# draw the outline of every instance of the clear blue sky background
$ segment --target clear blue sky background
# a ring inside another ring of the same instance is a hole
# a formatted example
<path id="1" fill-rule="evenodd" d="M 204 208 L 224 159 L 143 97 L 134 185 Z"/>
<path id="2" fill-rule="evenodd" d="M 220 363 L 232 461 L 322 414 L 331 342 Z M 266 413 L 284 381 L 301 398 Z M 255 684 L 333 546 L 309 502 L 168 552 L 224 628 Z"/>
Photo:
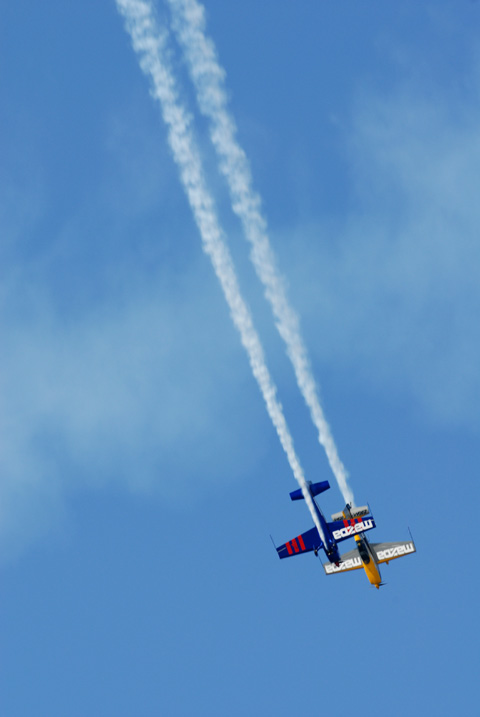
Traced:
<path id="1" fill-rule="evenodd" d="M 473 715 L 477 706 L 478 654 L 478 561 L 476 557 L 480 418 L 480 121 L 480 4 L 461 0 L 344 1 L 302 0 L 206 0 L 208 27 L 227 73 L 231 104 L 269 224 L 271 240 L 303 328 L 327 416 L 359 504 L 369 502 L 377 522 L 375 540 L 404 540 L 411 526 L 419 553 L 382 569 L 387 586 L 377 593 L 360 572 L 328 578 L 312 555 L 279 562 L 268 535 L 281 542 L 312 526 L 306 507 L 287 498 L 296 485 L 271 424 L 195 226 L 167 145 L 165 128 L 112 0 L 4 2 L 0 41 L 0 227 L 1 245 L 0 452 L 1 658 L 0 711 L 5 716 L 332 715 L 354 709 L 373 715 Z M 331 481 L 332 490 L 320 500 L 327 515 L 344 505 L 312 426 L 252 268 L 201 118 L 194 122 L 209 181 L 307 478 Z M 185 102 L 195 111 L 194 96 L 177 46 L 171 44 Z M 168 9 L 158 0 L 159 15 L 168 23 Z"/>

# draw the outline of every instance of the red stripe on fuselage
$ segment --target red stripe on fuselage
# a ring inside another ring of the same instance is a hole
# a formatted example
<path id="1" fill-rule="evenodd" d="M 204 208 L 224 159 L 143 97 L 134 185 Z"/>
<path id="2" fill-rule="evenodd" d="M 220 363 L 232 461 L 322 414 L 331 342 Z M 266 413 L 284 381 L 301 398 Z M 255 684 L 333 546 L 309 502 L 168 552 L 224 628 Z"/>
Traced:
<path id="1" fill-rule="evenodd" d="M 348 527 L 349 525 L 349 521 L 346 519 L 344 519 L 343 522 L 345 527 Z"/>
<path id="2" fill-rule="evenodd" d="M 299 543 L 302 550 L 303 551 L 307 550 L 306 549 L 302 536 L 303 535 L 299 535 L 297 539 Z"/>
<path id="3" fill-rule="evenodd" d="M 300 552 L 299 551 L 299 548 L 297 543 L 295 539 L 292 539 L 291 542 L 296 553 Z"/>
<path id="4" fill-rule="evenodd" d="M 293 554 L 293 551 L 291 547 L 290 542 L 287 542 L 286 544 L 287 550 L 290 556 L 291 555 Z"/>

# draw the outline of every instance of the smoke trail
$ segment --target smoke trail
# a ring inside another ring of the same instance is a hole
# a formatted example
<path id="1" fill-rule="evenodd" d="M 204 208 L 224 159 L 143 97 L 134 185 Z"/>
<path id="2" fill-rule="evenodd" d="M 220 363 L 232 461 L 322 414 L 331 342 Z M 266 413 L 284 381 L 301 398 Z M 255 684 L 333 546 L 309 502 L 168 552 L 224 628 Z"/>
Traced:
<path id="1" fill-rule="evenodd" d="M 287 353 L 293 365 L 298 384 L 318 432 L 319 443 L 324 447 L 329 462 L 345 501 L 350 503 L 354 502 L 353 492 L 348 484 L 348 475 L 339 455 L 328 423 L 321 407 L 306 348 L 301 335 L 298 317 L 289 303 L 285 287 L 277 269 L 275 258 L 268 239 L 266 220 L 262 214 L 260 196 L 252 189 L 252 179 L 248 161 L 236 138 L 236 124 L 227 109 L 227 97 L 224 84 L 225 72 L 220 65 L 213 41 L 205 35 L 204 7 L 196 0 L 167 0 L 173 11 L 174 27 L 185 54 L 201 112 L 209 118 L 211 125 L 211 138 L 220 159 L 220 168 L 228 183 L 233 209 L 242 222 L 245 235 L 252 247 L 251 256 L 256 272 L 264 286 L 266 296 L 272 307 L 278 330 L 287 347 Z"/>
<path id="2" fill-rule="evenodd" d="M 152 81 L 152 96 L 160 102 L 163 117 L 168 129 L 168 141 L 180 173 L 180 177 L 202 238 L 203 249 L 210 258 L 230 309 L 232 319 L 240 334 L 242 343 L 247 352 L 252 370 L 262 393 L 268 411 L 295 477 L 301 488 L 315 524 L 323 541 L 324 536 L 309 493 L 303 471 L 295 452 L 292 439 L 280 404 L 276 396 L 276 388 L 267 368 L 262 346 L 253 324 L 249 310 L 242 297 L 231 257 L 223 238 L 212 199 L 205 184 L 199 154 L 195 144 L 187 113 L 178 98 L 174 80 L 166 56 L 166 35 L 160 32 L 154 20 L 151 4 L 142 0 L 116 0 L 118 9 L 125 19 L 127 30 L 131 37 L 133 48 L 139 57 L 141 69 Z"/>

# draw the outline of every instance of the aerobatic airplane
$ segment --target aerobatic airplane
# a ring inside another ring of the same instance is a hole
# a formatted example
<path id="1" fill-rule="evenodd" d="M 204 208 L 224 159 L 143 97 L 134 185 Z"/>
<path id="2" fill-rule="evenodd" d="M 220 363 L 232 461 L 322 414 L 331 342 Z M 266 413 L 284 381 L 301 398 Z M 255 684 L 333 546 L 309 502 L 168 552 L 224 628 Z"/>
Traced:
<path id="1" fill-rule="evenodd" d="M 384 563 L 388 564 L 391 560 L 417 552 L 413 539 L 405 542 L 370 543 L 366 535 L 354 535 L 357 544 L 356 548 L 342 555 L 340 562 L 334 565 L 328 564 L 323 565 L 325 572 L 329 575 L 363 568 L 371 584 L 378 588 L 383 585 L 379 568 L 379 564 Z M 351 507 L 347 504 L 343 512 L 332 516 L 333 521 L 341 515 L 347 525 L 352 515 Z"/>
<path id="2" fill-rule="evenodd" d="M 307 482 L 308 489 L 323 533 L 324 541 L 316 526 L 275 549 L 281 559 L 295 555 L 312 551 L 317 555 L 320 549 L 324 550 L 330 564 L 341 565 L 341 558 L 338 548 L 338 543 L 352 536 L 357 535 L 371 529 L 375 528 L 375 522 L 372 516 L 366 517 L 370 509 L 366 506 L 353 509 L 348 520 L 344 519 L 343 514 L 338 514 L 342 517 L 332 516 L 332 522 L 327 522 L 324 517 L 315 500 L 315 496 L 329 489 L 330 485 L 328 481 L 324 481 L 317 483 Z M 303 492 L 299 489 L 289 494 L 292 501 L 303 499 Z"/>
<path id="3" fill-rule="evenodd" d="M 312 551 L 317 555 L 320 549 L 324 550 L 329 562 L 323 565 L 327 575 L 363 568 L 371 584 L 378 588 L 383 584 L 378 565 L 417 551 L 413 540 L 406 542 L 384 543 L 370 543 L 366 537 L 365 532 L 376 527 L 368 506 L 353 508 L 348 504 L 342 512 L 332 515 L 332 521 L 327 523 L 315 500 L 315 496 L 331 488 L 327 480 L 316 484 L 308 483 L 308 489 L 325 538 L 325 544 L 318 532 L 317 526 L 276 548 L 278 554 L 281 559 Z M 353 536 L 358 546 L 353 550 L 342 555 L 339 554 L 338 543 Z M 289 494 L 292 500 L 304 499 L 300 489 Z"/>

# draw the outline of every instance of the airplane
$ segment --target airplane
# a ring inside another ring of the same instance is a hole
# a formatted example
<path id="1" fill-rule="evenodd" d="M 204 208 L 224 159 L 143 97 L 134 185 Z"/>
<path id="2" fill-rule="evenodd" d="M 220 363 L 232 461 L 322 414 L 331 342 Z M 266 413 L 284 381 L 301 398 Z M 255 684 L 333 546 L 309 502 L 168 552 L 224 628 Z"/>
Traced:
<path id="1" fill-rule="evenodd" d="M 378 566 L 381 563 L 387 563 L 396 558 L 416 552 L 416 548 L 412 538 L 409 542 L 379 543 L 370 543 L 364 532 L 377 527 L 368 506 L 354 508 L 348 503 L 343 511 L 332 515 L 332 521 L 327 523 L 314 498 L 330 488 L 328 480 L 313 484 L 307 481 L 308 489 L 325 538 L 325 545 L 316 526 L 276 548 L 280 559 L 312 551 L 317 556 L 320 549 L 323 549 L 329 562 L 323 565 L 326 575 L 363 568 L 371 584 L 378 589 L 383 584 Z M 353 536 L 358 547 L 340 556 L 337 544 L 347 539 Z M 304 499 L 300 489 L 290 493 L 291 501 Z"/>
<path id="2" fill-rule="evenodd" d="M 379 564 L 388 563 L 392 560 L 416 552 L 416 547 L 413 539 L 405 542 L 370 543 L 366 535 L 362 534 L 353 536 L 358 547 L 342 555 L 340 562 L 334 565 L 328 564 L 323 565 L 326 574 L 329 575 L 363 568 L 370 583 L 378 589 L 384 585 L 380 573 Z M 332 520 L 342 516 L 346 525 L 352 516 L 351 507 L 348 503 L 343 512 L 332 516 Z"/>
<path id="3" fill-rule="evenodd" d="M 372 516 L 365 517 L 370 512 L 368 506 L 364 506 L 350 510 L 349 519 L 344 518 L 342 513 L 332 517 L 332 521 L 327 523 L 314 498 L 330 488 L 328 480 L 316 483 L 307 482 L 308 491 L 312 499 L 314 509 L 323 533 L 323 540 L 316 526 L 301 534 L 284 544 L 276 548 L 278 554 L 281 559 L 312 551 L 318 556 L 319 549 L 323 549 L 330 565 L 340 566 L 342 561 L 338 547 L 338 543 L 352 536 L 358 535 L 377 526 Z M 292 501 L 300 500 L 304 498 L 302 490 L 298 489 L 289 494 Z"/>

